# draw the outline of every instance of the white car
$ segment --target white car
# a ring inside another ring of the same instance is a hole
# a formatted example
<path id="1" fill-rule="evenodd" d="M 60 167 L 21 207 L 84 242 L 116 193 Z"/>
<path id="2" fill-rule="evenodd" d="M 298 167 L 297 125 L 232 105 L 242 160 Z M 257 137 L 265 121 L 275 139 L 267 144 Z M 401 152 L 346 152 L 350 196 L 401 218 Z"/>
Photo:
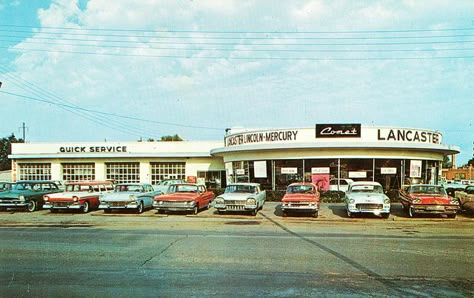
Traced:
<path id="1" fill-rule="evenodd" d="M 159 182 L 153 186 L 154 190 L 157 191 L 161 192 L 162 194 L 166 194 L 169 192 L 168 190 L 171 185 L 176 184 L 180 184 L 187 183 L 183 180 L 179 179 L 167 179 Z"/>
<path id="2" fill-rule="evenodd" d="M 142 213 L 146 208 L 152 208 L 153 200 L 155 196 L 161 194 L 160 192 L 153 189 L 152 185 L 145 183 L 124 183 L 122 184 L 117 184 L 113 192 L 103 195 L 100 199 L 100 204 L 98 208 L 104 210 L 105 213 L 109 213 L 113 210 L 119 210 L 130 209 L 134 210 L 138 213 Z"/>
<path id="3" fill-rule="evenodd" d="M 223 193 L 216 198 L 213 206 L 221 213 L 229 211 L 248 212 L 255 216 L 260 208 L 261 209 L 266 199 L 266 191 L 261 189 L 260 183 L 234 183 L 228 185 Z"/>
<path id="4" fill-rule="evenodd" d="M 331 181 L 330 182 L 329 191 L 340 191 L 345 192 L 349 189 L 350 185 L 354 182 L 352 179 L 340 178 L 342 179 L 334 178 L 329 180 Z"/>
<path id="5" fill-rule="evenodd" d="M 345 199 L 346 209 L 348 217 L 352 217 L 356 214 L 360 214 L 367 213 L 388 218 L 390 213 L 390 200 L 384 193 L 381 184 L 377 182 L 367 181 L 355 182 L 351 184 L 345 195 Z"/>

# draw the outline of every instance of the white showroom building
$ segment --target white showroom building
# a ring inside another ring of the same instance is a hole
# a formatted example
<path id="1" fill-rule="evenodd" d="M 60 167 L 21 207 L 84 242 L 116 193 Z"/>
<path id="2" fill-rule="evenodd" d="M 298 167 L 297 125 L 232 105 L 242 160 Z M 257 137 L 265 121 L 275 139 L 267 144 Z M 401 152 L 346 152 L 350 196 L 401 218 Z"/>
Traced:
<path id="1" fill-rule="evenodd" d="M 366 126 L 358 124 L 318 124 L 311 128 L 268 129 L 264 130 L 233 129 L 227 131 L 223 141 L 202 142 L 198 141 L 166 142 L 112 142 L 90 143 L 12 143 L 12 180 L 55 180 L 70 181 L 110 179 L 119 182 L 148 182 L 154 184 L 160 180 L 175 178 L 204 183 L 212 187 L 219 187 L 235 181 L 259 182 L 267 189 L 280 190 L 293 181 L 312 181 L 319 184 L 322 189 L 326 189 L 330 178 L 348 178 L 354 180 L 379 181 L 387 189 L 398 189 L 403 183 L 437 183 L 441 172 L 441 164 L 445 156 L 459 153 L 459 147 L 443 144 L 441 132 L 421 129 Z"/>

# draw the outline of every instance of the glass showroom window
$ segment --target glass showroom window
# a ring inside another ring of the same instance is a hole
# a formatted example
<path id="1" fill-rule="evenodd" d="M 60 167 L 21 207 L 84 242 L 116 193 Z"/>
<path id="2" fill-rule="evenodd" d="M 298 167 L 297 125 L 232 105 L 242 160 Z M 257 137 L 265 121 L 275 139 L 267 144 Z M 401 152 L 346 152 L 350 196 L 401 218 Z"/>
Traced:
<path id="1" fill-rule="evenodd" d="M 140 162 L 130 162 L 128 163 L 106 163 L 106 180 L 112 180 L 116 183 L 140 183 Z"/>
<path id="2" fill-rule="evenodd" d="M 51 180 L 51 164 L 49 163 L 18 163 L 18 180 Z"/>
<path id="3" fill-rule="evenodd" d="M 151 165 L 151 174 L 152 184 L 157 184 L 159 181 L 167 179 L 180 179 L 185 180 L 185 162 L 152 162 Z"/>
<path id="4" fill-rule="evenodd" d="M 233 172 L 232 177 L 233 175 L 232 181 L 237 182 L 250 182 L 249 171 L 249 162 L 247 161 L 233 161 L 232 164 Z"/>
<path id="5" fill-rule="evenodd" d="M 62 176 L 64 181 L 69 181 L 73 182 L 80 181 L 91 181 L 95 180 L 95 163 L 63 163 L 62 166 L 62 172 L 63 172 Z"/>

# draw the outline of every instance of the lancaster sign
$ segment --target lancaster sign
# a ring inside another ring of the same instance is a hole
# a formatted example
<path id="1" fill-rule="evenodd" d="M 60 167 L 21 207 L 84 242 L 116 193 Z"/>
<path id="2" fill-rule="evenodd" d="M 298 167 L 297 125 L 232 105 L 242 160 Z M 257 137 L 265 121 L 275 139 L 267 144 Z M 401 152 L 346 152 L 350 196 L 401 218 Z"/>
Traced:
<path id="1" fill-rule="evenodd" d="M 271 131 L 259 132 L 245 133 L 233 135 L 226 137 L 225 142 L 227 147 L 239 145 L 256 143 L 271 142 L 293 141 L 297 141 L 298 130 L 280 130 L 276 131 Z"/>
<path id="2" fill-rule="evenodd" d="M 431 131 L 408 129 L 380 129 L 380 127 L 377 131 L 377 141 L 413 142 L 424 143 L 441 144 L 441 134 L 436 132 Z"/>
<path id="3" fill-rule="evenodd" d="M 361 138 L 361 124 L 316 124 L 316 138 Z"/>

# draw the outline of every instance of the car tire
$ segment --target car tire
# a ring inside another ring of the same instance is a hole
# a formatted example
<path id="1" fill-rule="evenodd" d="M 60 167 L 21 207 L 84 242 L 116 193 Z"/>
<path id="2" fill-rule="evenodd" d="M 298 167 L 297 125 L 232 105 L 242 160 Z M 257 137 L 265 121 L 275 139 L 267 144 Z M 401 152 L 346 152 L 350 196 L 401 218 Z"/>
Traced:
<path id="1" fill-rule="evenodd" d="M 287 211 L 283 211 L 282 214 L 283 217 L 287 217 L 288 216 L 288 212 Z"/>
<path id="2" fill-rule="evenodd" d="M 315 213 L 314 211 L 312 215 L 313 217 L 314 218 L 318 218 L 319 214 L 319 213 L 317 210 Z"/>
<path id="3" fill-rule="evenodd" d="M 199 207 L 198 204 L 196 204 L 193 209 L 193 215 L 197 215 L 199 211 Z"/>
<path id="4" fill-rule="evenodd" d="M 452 219 L 456 218 L 456 214 L 447 214 L 448 219 L 449 218 L 453 218 Z"/>
<path id="5" fill-rule="evenodd" d="M 143 213 L 144 207 L 143 202 L 140 202 L 138 206 L 136 212 L 138 213 L 136 214 L 140 214 Z"/>
<path id="6" fill-rule="evenodd" d="M 414 208 L 410 207 L 408 209 L 409 216 L 412 218 L 416 216 L 416 211 L 415 213 Z"/>
<path id="7" fill-rule="evenodd" d="M 27 211 L 29 212 L 33 212 L 37 210 L 37 202 L 32 200 L 30 201 L 29 201 L 26 207 Z"/>
<path id="8" fill-rule="evenodd" d="M 88 213 L 90 210 L 90 206 L 88 201 L 84 201 L 84 204 L 82 210 L 83 213 Z"/>
<path id="9" fill-rule="evenodd" d="M 110 214 L 112 211 L 112 209 L 104 209 L 104 213 Z"/>
<path id="10" fill-rule="evenodd" d="M 390 214 L 388 213 L 382 213 L 382 218 L 387 219 L 388 219 Z"/>
<path id="11" fill-rule="evenodd" d="M 250 214 L 253 216 L 256 216 L 258 212 L 258 208 L 256 208 L 252 210 Z"/>

